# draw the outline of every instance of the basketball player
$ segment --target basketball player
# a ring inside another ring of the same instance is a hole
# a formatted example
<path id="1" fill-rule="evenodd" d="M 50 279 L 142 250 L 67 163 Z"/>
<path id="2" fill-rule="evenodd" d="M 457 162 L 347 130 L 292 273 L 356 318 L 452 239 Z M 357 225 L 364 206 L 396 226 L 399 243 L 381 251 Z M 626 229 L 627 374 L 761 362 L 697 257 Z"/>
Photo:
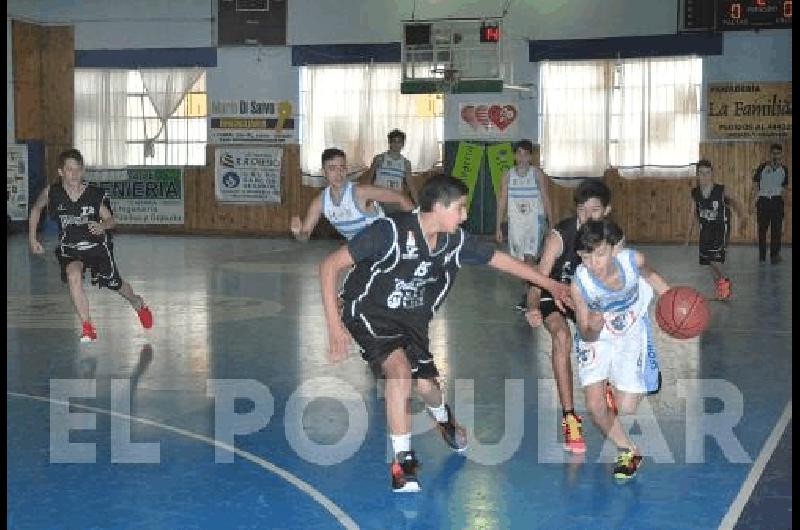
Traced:
<path id="1" fill-rule="evenodd" d="M 338 232 L 348 240 L 376 219 L 383 216 L 383 212 L 378 202 L 397 203 L 406 211 L 413 209 L 413 204 L 409 198 L 396 191 L 372 185 L 355 184 L 347 179 L 346 155 L 341 149 L 329 148 L 322 152 L 322 171 L 329 184 L 326 188 L 321 191 L 310 204 L 304 222 L 297 216 L 292 216 L 290 228 L 292 233 L 297 240 L 306 241 L 323 214 Z"/>
<path id="2" fill-rule="evenodd" d="M 400 192 L 406 195 L 410 193 L 409 184 L 409 179 L 411 175 L 411 162 L 400 153 L 405 146 L 406 134 L 398 129 L 393 129 L 387 136 L 389 149 L 383 153 L 376 155 L 364 176 L 366 182 Z M 386 212 L 398 211 L 394 205 L 388 204 L 383 206 Z"/>
<path id="3" fill-rule="evenodd" d="M 427 181 L 420 190 L 418 211 L 392 214 L 374 222 L 344 246 L 329 255 L 320 266 L 322 293 L 330 345 L 328 357 L 331 362 L 343 360 L 352 336 L 361 348 L 363 359 L 369 363 L 376 375 L 384 375 L 388 426 L 395 456 L 391 468 L 391 481 L 394 492 L 419 491 L 416 470 L 419 462 L 410 447 L 410 418 L 408 406 L 413 380 L 446 443 L 457 452 L 467 448 L 467 432 L 458 425 L 450 408 L 444 401 L 437 378 L 438 372 L 429 348 L 428 327 L 431 319 L 446 297 L 462 264 L 485 264 L 543 286 L 553 292 L 559 304 L 568 299 L 569 288 L 537 272 L 535 268 L 466 234 L 459 225 L 467 219 L 466 203 L 468 188 L 460 180 L 447 176 L 436 176 Z M 341 319 L 337 310 L 335 280 L 338 273 L 356 264 L 346 280 L 343 293 L 344 303 Z"/>
<path id="4" fill-rule="evenodd" d="M 504 173 L 497 199 L 496 236 L 497 243 L 502 244 L 504 237 L 502 226 L 508 212 L 508 233 L 509 253 L 516 258 L 533 263 L 538 260 L 545 228 L 545 224 L 552 226 L 553 215 L 551 202 L 548 193 L 546 177 L 540 168 L 531 166 L 533 146 L 530 140 L 522 140 L 514 146 L 515 165 Z M 526 311 L 525 293 L 517 307 L 521 311 Z"/>
<path id="5" fill-rule="evenodd" d="M 153 324 L 153 315 L 140 295 L 135 294 L 130 284 L 122 280 L 113 253 L 113 248 L 108 231 L 116 226 L 107 197 L 103 189 L 83 182 L 84 162 L 81 153 L 76 149 L 70 149 L 61 153 L 58 158 L 58 172 L 61 178 L 61 183 L 46 186 L 32 207 L 29 222 L 29 244 L 33 253 L 41 254 L 45 251 L 37 238 L 36 232 L 42 211 L 46 206 L 50 216 L 56 218 L 59 228 L 59 243 L 55 250 L 61 270 L 61 281 L 68 283 L 72 300 L 82 323 L 81 342 L 91 342 L 97 340 L 97 333 L 90 315 L 89 304 L 83 288 L 84 269 L 91 269 L 91 283 L 115 291 L 129 302 L 137 314 L 143 327 L 150 328 Z"/>
<path id="6" fill-rule="evenodd" d="M 574 412 L 573 391 L 573 377 L 570 357 L 572 350 L 572 338 L 567 318 L 575 322 L 574 312 L 570 310 L 562 311 L 556 306 L 550 293 L 542 291 L 538 286 L 533 285 L 528 288 L 526 318 L 532 327 L 539 327 L 543 322 L 552 340 L 551 360 L 562 410 L 562 428 L 564 435 L 564 448 L 574 453 L 585 453 L 586 446 L 582 430 L 582 418 Z M 600 178 L 590 178 L 582 181 L 574 191 L 576 214 L 560 221 L 546 237 L 538 270 L 553 279 L 566 284 L 570 283 L 580 259 L 575 250 L 575 238 L 578 228 L 587 221 L 605 218 L 610 212 L 611 191 Z"/>
<path id="7" fill-rule="evenodd" d="M 689 222 L 686 239 L 687 246 L 698 219 L 700 224 L 699 241 L 699 265 L 708 265 L 714 278 L 717 299 L 727 300 L 731 295 L 732 282 L 722 271 L 722 265 L 725 261 L 726 250 L 730 233 L 730 210 L 731 205 L 739 217 L 742 231 L 747 226 L 742 204 L 736 199 L 726 194 L 724 186 L 714 182 L 712 163 L 706 159 L 698 161 L 696 169 L 699 184 L 691 190 L 691 198 L 692 216 Z"/>
<path id="8" fill-rule="evenodd" d="M 643 394 L 657 391 L 660 383 L 656 355 L 648 309 L 654 290 L 660 296 L 670 288 L 665 280 L 648 265 L 640 252 L 622 247 L 622 230 L 614 223 L 606 219 L 595 221 L 590 219 L 577 230 L 576 250 L 582 261 L 575 272 L 571 286 L 578 331 L 576 349 L 579 381 L 584 390 L 586 404 L 594 422 L 606 437 L 613 441 L 620 451 L 613 471 L 615 479 L 633 478 L 641 464 L 642 456 L 622 427 L 617 415 L 608 407 L 605 391 L 607 381 L 613 385 L 616 403 L 620 414 L 634 413 Z"/>

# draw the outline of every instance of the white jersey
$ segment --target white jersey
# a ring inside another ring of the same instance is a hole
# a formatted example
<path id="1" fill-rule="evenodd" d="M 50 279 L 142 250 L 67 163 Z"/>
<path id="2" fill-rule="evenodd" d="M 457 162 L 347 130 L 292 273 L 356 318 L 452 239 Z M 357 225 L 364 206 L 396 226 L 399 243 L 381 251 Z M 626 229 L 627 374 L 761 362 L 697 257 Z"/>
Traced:
<path id="1" fill-rule="evenodd" d="M 546 218 L 536 175 L 536 169 L 531 166 L 523 177 L 519 175 L 516 167 L 510 168 L 508 174 L 508 230 L 509 250 L 512 255 L 521 259 L 526 255 L 538 256 L 540 252 L 546 223 Z"/>
<path id="2" fill-rule="evenodd" d="M 600 281 L 582 264 L 577 267 L 573 280 L 579 288 L 590 310 L 602 312 L 605 324 L 597 339 L 592 342 L 585 341 L 577 333 L 576 348 L 579 377 L 583 386 L 610 378 L 617 388 L 625 392 L 641 393 L 655 390 L 658 372 L 658 366 L 648 311 L 649 304 L 654 295 L 653 288 L 640 275 L 635 260 L 635 251 L 623 248 L 613 259 L 623 278 L 623 285 L 618 289 L 611 289 Z"/>
<path id="3" fill-rule="evenodd" d="M 383 216 L 383 211 L 377 203 L 372 204 L 373 212 L 365 212 L 359 206 L 356 197 L 356 186 L 351 182 L 346 182 L 340 201 L 337 205 L 333 199 L 330 186 L 326 187 L 323 193 L 323 214 L 343 237 L 349 240 L 376 219 Z"/>
<path id="4" fill-rule="evenodd" d="M 395 160 L 387 151 L 380 156 L 381 158 L 380 162 L 376 169 L 375 178 L 375 185 L 384 187 L 398 191 L 402 189 L 405 178 L 407 158 L 401 156 Z"/>

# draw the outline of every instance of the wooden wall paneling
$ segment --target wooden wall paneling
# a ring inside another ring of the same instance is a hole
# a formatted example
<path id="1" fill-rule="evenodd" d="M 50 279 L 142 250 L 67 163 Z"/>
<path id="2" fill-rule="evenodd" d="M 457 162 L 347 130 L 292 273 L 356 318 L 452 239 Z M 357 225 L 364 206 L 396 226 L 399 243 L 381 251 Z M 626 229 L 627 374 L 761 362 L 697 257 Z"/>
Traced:
<path id="1" fill-rule="evenodd" d="M 42 37 L 43 27 L 14 20 L 12 24 L 12 40 L 15 134 L 16 139 L 31 139 L 44 140 L 41 71 Z"/>

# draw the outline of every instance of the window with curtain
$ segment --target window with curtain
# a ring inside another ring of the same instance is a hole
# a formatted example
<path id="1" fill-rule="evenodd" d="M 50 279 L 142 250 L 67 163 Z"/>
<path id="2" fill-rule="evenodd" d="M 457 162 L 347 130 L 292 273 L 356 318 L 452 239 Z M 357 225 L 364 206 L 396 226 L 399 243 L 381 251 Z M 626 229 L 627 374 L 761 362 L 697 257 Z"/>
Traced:
<path id="1" fill-rule="evenodd" d="M 75 145 L 83 153 L 87 166 L 98 168 L 122 168 L 128 166 L 189 166 L 206 164 L 207 116 L 206 71 L 196 68 L 123 70 L 107 69 L 79 69 L 75 69 Z"/>
<path id="2" fill-rule="evenodd" d="M 617 167 L 623 176 L 687 176 L 695 174 L 693 165 L 699 157 L 700 125 L 700 95 L 702 79 L 702 59 L 695 57 L 678 57 L 593 61 L 544 62 L 540 69 L 542 93 L 541 102 L 541 139 L 542 163 L 545 171 L 554 176 L 599 176 L 610 166 Z"/>
<path id="3" fill-rule="evenodd" d="M 374 156 L 388 149 L 387 133 L 396 128 L 406 133 L 406 141 L 403 153 L 411 163 L 413 172 L 428 170 L 441 160 L 444 131 L 442 96 L 437 94 L 400 94 L 401 73 L 399 64 L 344 65 L 307 66 L 300 69 L 300 113 L 301 163 L 304 173 L 318 174 L 321 168 L 320 155 L 325 148 L 338 147 L 346 152 L 350 169 L 369 167 Z"/>

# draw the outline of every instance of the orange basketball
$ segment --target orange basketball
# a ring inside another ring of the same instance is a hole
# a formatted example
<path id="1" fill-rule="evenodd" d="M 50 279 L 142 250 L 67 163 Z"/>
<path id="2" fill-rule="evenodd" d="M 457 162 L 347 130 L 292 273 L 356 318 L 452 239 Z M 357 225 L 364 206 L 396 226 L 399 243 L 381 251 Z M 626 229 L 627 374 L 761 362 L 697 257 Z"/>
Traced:
<path id="1" fill-rule="evenodd" d="M 660 328 L 670 336 L 680 339 L 686 339 L 696 337 L 706 329 L 710 318 L 710 314 L 707 302 L 704 296 L 693 288 L 685 286 L 677 286 L 671 288 L 658 299 L 656 306 L 656 320 Z"/>

